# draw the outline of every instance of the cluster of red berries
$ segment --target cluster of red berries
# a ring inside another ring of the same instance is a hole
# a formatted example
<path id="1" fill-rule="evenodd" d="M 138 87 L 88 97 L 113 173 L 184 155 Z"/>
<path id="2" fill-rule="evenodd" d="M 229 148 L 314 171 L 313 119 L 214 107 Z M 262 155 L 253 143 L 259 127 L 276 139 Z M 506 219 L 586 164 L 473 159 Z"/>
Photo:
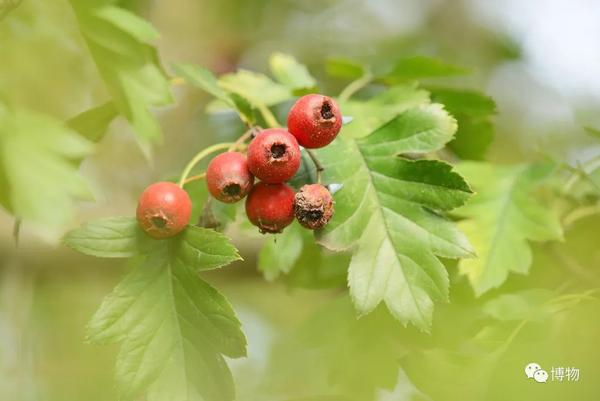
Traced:
<path id="1" fill-rule="evenodd" d="M 209 192 L 217 200 L 227 203 L 235 203 L 246 197 L 246 212 L 248 219 L 264 233 L 279 233 L 296 218 L 303 227 L 317 229 L 327 225 L 333 214 L 333 199 L 327 188 L 320 184 L 304 185 L 297 193 L 285 183 L 294 176 L 301 164 L 300 146 L 311 149 L 324 147 L 335 139 L 342 126 L 342 116 L 336 103 L 330 97 L 314 94 L 301 97 L 293 106 L 288 115 L 288 129 L 274 128 L 261 130 L 252 140 L 247 149 L 247 154 L 231 151 L 220 154 L 212 159 L 206 171 L 206 181 Z M 138 221 L 144 231 L 154 238 L 164 238 L 172 236 L 184 229 L 189 221 L 191 210 L 191 202 L 187 193 L 175 184 L 163 182 L 149 186 L 141 196 L 137 212 Z M 255 177 L 259 179 L 260 183 L 254 184 Z"/>

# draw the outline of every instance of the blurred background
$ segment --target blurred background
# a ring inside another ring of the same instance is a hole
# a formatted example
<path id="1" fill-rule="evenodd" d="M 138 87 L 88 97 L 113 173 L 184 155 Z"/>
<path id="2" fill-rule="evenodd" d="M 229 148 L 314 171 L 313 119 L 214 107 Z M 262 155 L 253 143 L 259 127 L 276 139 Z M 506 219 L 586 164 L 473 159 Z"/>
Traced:
<path id="1" fill-rule="evenodd" d="M 436 309 L 433 334 L 428 336 L 395 323 L 383 308 L 357 321 L 345 291 L 344 255 L 319 260 L 320 265 L 296 270 L 286 279 L 268 283 L 256 269 L 257 251 L 265 238 L 241 234 L 244 229 L 235 226 L 228 230 L 246 260 L 205 276 L 231 300 L 249 339 L 249 358 L 232 362 L 239 400 L 507 400 L 597 400 L 600 395 L 599 366 L 600 310 L 598 301 L 584 301 L 550 318 L 520 326 L 511 321 L 492 323 L 481 316 L 481 305 L 495 297 L 530 288 L 553 289 L 572 278 L 591 284 L 600 281 L 599 216 L 585 218 L 567 229 L 565 243 L 537 245 L 530 276 L 511 276 L 503 288 L 476 300 L 468 284 L 450 262 L 452 303 Z M 266 72 L 269 54 L 277 51 L 292 54 L 318 78 L 325 94 L 337 94 L 346 82 L 327 77 L 323 65 L 330 56 L 342 56 L 385 70 L 403 56 L 426 55 L 469 68 L 473 74 L 444 81 L 446 85 L 478 89 L 493 97 L 497 104 L 494 139 L 487 159 L 504 164 L 552 157 L 576 165 L 600 154 L 600 141 L 585 134 L 584 126 L 600 127 L 600 6 L 596 0 L 446 0 L 217 0 L 132 0 L 115 2 L 151 21 L 161 35 L 157 46 L 166 70 L 175 61 L 199 64 L 219 74 L 243 68 Z M 60 246 L 57 239 L 24 224 L 19 249 L 14 248 L 11 216 L 0 209 L 0 401 L 106 401 L 118 398 L 112 381 L 116 347 L 99 347 L 83 343 L 86 321 L 127 270 L 123 262 L 85 257 Z M 71 9 L 66 1 L 25 0 L 11 8 L 15 0 L 0 0 L 4 11 L 0 15 L 0 91 L 21 106 L 66 120 L 106 99 L 107 93 L 81 36 Z M 75 225 L 95 217 L 133 214 L 138 194 L 151 182 L 178 174 L 192 155 L 208 144 L 237 137 L 244 128 L 228 116 L 208 117 L 204 110 L 210 98 L 196 89 L 174 86 L 175 104 L 158 112 L 165 139 L 150 164 L 143 156 L 127 124 L 117 119 L 82 168 L 97 201 L 80 204 Z M 580 369 L 580 381 L 536 386 L 523 378 L 523 368 L 529 361 L 549 366 L 572 366 Z M 488 346 L 506 340 L 502 354 Z M 534 305 L 539 293 L 522 298 Z M 447 350 L 464 350 L 459 356 Z"/>

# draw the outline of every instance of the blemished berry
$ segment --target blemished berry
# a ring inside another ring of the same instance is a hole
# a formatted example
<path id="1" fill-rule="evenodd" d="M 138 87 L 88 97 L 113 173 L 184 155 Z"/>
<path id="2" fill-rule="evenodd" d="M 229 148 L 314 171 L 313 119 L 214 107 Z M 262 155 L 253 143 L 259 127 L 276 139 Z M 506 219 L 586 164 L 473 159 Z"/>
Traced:
<path id="1" fill-rule="evenodd" d="M 313 230 L 324 227 L 330 220 L 334 213 L 334 202 L 331 194 L 327 188 L 320 184 L 305 185 L 295 194 L 294 207 L 294 213 L 299 223 L 304 227 Z"/>
<path id="2" fill-rule="evenodd" d="M 261 182 L 254 186 L 247 198 L 245 206 L 247 216 L 251 223 L 258 227 L 262 233 L 280 233 L 284 228 L 292 223 L 294 218 L 294 190 L 286 184 L 269 184 Z"/>
<path id="3" fill-rule="evenodd" d="M 144 190 L 139 199 L 136 215 L 138 223 L 143 230 L 150 236 L 156 239 L 161 239 L 174 236 L 180 232 L 186 227 L 190 220 L 192 208 L 192 203 L 186 191 L 174 183 L 168 182 L 159 182 L 151 185 Z"/>
<path id="4" fill-rule="evenodd" d="M 272 184 L 285 182 L 294 176 L 300 165 L 301 159 L 301 152 L 297 141 L 294 136 L 284 129 L 280 128 L 269 128 L 261 131 L 252 141 L 248 147 L 248 165 L 251 172 L 263 182 Z"/>
<path id="5" fill-rule="evenodd" d="M 213 158 L 209 164 L 206 173 L 206 183 L 209 191 L 213 197 L 222 202 L 227 203 L 234 203 L 244 198 L 250 191 L 254 182 L 254 177 L 249 170 L 246 156 L 238 152 L 225 152 Z"/>
<path id="6" fill-rule="evenodd" d="M 342 116 L 338 106 L 334 100 L 327 96 L 316 94 L 310 94 L 302 97 L 293 105 L 288 115 L 288 119 L 287 123 L 289 132 L 296 137 L 300 145 L 306 148 L 320 148 L 325 146 L 332 142 L 338 134 L 342 126 Z"/>

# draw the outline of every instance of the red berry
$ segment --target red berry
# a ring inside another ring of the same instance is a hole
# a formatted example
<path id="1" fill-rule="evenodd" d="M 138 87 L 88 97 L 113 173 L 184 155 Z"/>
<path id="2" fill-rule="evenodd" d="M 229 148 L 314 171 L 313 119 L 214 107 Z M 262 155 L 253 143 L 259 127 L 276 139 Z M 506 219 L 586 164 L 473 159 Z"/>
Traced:
<path id="1" fill-rule="evenodd" d="M 246 213 L 251 223 L 257 226 L 262 233 L 280 233 L 287 226 L 293 222 L 294 216 L 293 201 L 294 203 L 294 192 L 292 188 L 285 184 L 268 184 L 261 182 L 254 186 L 246 200 Z"/>
<path id="2" fill-rule="evenodd" d="M 295 196 L 294 205 L 294 212 L 297 219 L 303 227 L 314 230 L 324 227 L 330 220 L 334 213 L 334 202 L 331 194 L 324 185 L 316 184 L 304 185 Z"/>
<path id="3" fill-rule="evenodd" d="M 342 124 L 342 116 L 338 106 L 334 100 L 326 96 L 315 94 L 310 94 L 302 97 L 294 104 L 289 113 L 287 122 L 289 132 L 295 136 L 301 146 L 308 148 L 320 148 L 325 146 L 332 142 L 340 131 Z"/>
<path id="4" fill-rule="evenodd" d="M 168 182 L 159 182 L 151 185 L 144 190 L 140 197 L 136 213 L 138 223 L 143 230 L 152 237 L 158 239 L 172 237 L 184 229 L 190 221 L 192 207 L 192 203 L 186 191 L 174 183 Z"/>
<path id="5" fill-rule="evenodd" d="M 251 172 L 262 181 L 271 184 L 284 182 L 292 178 L 300 166 L 301 158 L 300 149 L 296 138 L 284 129 L 280 128 L 271 128 L 263 130 L 253 139 L 248 148 L 248 165 Z"/>
<path id="6" fill-rule="evenodd" d="M 209 164 L 206 173 L 206 183 L 209 191 L 213 197 L 222 202 L 229 203 L 234 203 L 240 200 L 246 196 L 252 187 L 254 179 L 248 168 L 246 156 L 237 152 L 225 152 L 213 158 Z"/>

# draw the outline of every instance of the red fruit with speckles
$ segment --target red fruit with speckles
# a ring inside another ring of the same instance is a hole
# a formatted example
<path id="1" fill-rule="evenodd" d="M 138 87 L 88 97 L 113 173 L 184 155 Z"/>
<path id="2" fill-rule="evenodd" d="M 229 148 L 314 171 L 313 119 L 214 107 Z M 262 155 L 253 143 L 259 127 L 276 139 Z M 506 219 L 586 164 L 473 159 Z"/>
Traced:
<path id="1" fill-rule="evenodd" d="M 248 148 L 248 165 L 251 172 L 262 181 L 266 183 L 272 184 L 285 182 L 294 176 L 300 165 L 301 157 L 300 149 L 297 141 L 294 136 L 284 129 L 280 128 L 271 128 L 263 130 L 253 139 Z"/>
<path id="2" fill-rule="evenodd" d="M 287 123 L 289 132 L 295 136 L 300 145 L 306 148 L 320 148 L 325 146 L 332 142 L 340 131 L 342 124 L 342 116 L 338 106 L 334 100 L 329 97 L 317 94 L 310 94 L 302 97 L 294 104 L 289 113 Z"/>
<path id="3" fill-rule="evenodd" d="M 213 158 L 209 164 L 206 173 L 206 183 L 209 191 L 213 197 L 222 202 L 227 203 L 234 203 L 245 197 L 251 189 L 254 181 L 254 177 L 249 170 L 246 156 L 238 152 L 225 152 Z"/>
<path id="4" fill-rule="evenodd" d="M 294 210 L 293 206 L 294 200 L 294 192 L 292 188 L 285 184 L 268 184 L 261 182 L 254 186 L 246 200 L 246 213 L 251 223 L 257 226 L 262 233 L 280 233 L 287 226 L 293 222 L 294 216 Z"/>
<path id="5" fill-rule="evenodd" d="M 158 182 L 147 187 L 141 195 L 139 201 L 136 214 L 138 223 L 143 230 L 150 236 L 156 239 L 161 239 L 171 237 L 179 233 L 186 227 L 190 220 L 192 207 L 192 203 L 186 191 L 174 183 L 168 182 Z"/>
<path id="6" fill-rule="evenodd" d="M 299 192 L 295 194 L 294 207 L 294 212 L 298 221 L 303 227 L 314 230 L 324 227 L 330 220 L 334 213 L 334 203 L 332 195 L 327 188 L 320 184 L 311 184 L 302 186 Z"/>

